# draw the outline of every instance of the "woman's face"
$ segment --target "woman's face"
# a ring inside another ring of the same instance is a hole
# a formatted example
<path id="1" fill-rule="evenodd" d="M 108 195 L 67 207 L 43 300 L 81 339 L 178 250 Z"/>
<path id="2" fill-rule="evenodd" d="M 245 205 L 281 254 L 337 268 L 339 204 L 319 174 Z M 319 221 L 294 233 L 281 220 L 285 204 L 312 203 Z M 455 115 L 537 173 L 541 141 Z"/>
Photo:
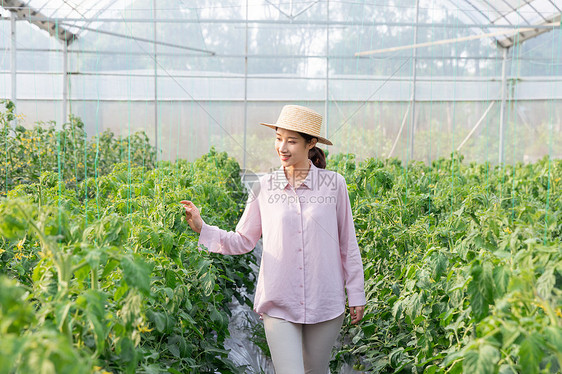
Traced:
<path id="1" fill-rule="evenodd" d="M 317 141 L 314 137 L 310 143 L 306 143 L 305 139 L 297 132 L 281 128 L 277 128 L 276 133 L 275 149 L 279 156 L 283 166 L 289 166 L 308 161 L 308 153 L 311 148 L 313 148 Z"/>

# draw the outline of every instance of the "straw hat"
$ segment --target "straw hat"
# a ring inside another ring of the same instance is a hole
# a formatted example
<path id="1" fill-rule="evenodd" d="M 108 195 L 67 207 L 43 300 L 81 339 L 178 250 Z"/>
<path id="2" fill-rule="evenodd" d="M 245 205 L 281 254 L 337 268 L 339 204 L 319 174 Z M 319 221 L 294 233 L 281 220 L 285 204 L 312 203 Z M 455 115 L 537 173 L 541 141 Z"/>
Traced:
<path id="1" fill-rule="evenodd" d="M 306 107 L 295 105 L 285 105 L 282 110 L 279 116 L 276 124 L 259 123 L 262 125 L 267 126 L 273 129 L 277 127 L 299 132 L 305 133 L 318 138 L 318 142 L 329 145 L 333 145 L 332 142 L 320 135 L 320 131 L 322 122 L 322 115 Z"/>

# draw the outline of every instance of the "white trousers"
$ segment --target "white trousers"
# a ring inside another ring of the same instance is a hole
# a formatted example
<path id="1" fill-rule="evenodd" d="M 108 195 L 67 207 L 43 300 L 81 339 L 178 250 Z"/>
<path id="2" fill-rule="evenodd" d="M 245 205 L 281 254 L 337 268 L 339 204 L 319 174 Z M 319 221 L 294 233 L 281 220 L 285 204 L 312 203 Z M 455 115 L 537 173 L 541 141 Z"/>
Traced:
<path id="1" fill-rule="evenodd" d="M 329 374 L 329 365 L 332 349 L 339 334 L 343 323 L 345 312 L 335 319 L 315 324 L 300 324 L 273 317 L 263 313 L 264 327 L 276 374 Z"/>

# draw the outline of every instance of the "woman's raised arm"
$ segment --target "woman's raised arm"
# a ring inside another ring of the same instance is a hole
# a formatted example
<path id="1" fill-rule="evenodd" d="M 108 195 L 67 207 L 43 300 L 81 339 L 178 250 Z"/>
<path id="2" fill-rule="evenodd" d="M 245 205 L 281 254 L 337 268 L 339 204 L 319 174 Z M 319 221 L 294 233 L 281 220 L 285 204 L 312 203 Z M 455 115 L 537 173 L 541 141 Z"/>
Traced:
<path id="1" fill-rule="evenodd" d="M 188 223 L 192 229 L 200 234 L 198 245 L 203 246 L 211 252 L 234 255 L 246 253 L 254 249 L 257 242 L 262 234 L 261 219 L 259 204 L 257 197 L 249 195 L 244 212 L 234 231 L 227 231 L 219 228 L 219 227 L 206 224 L 202 219 L 198 208 L 191 202 L 185 200 L 181 202 L 184 206 L 186 210 L 186 218 Z"/>

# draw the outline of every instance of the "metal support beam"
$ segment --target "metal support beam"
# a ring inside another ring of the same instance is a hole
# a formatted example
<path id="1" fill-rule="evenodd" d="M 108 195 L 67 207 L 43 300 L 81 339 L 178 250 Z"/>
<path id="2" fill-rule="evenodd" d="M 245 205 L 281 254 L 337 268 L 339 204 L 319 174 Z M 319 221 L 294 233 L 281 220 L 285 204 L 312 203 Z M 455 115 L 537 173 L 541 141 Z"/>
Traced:
<path id="1" fill-rule="evenodd" d="M 414 145 L 415 133 L 416 99 L 416 88 L 417 66 L 417 50 L 415 47 L 412 52 L 412 79 L 411 102 L 411 115 L 410 132 L 409 136 L 410 140 L 410 155 L 409 159 L 414 159 Z M 416 0 L 416 24 L 419 20 L 419 0 Z M 418 38 L 418 29 L 417 25 L 414 29 L 414 44 L 417 44 Z"/>
<path id="2" fill-rule="evenodd" d="M 157 162 L 159 158 L 158 125 L 158 90 L 157 86 L 158 78 L 157 45 L 157 34 L 156 11 L 156 0 L 153 0 L 153 17 L 154 21 L 153 26 L 153 36 L 154 42 L 153 46 L 154 50 L 154 110 L 155 140 L 156 158 Z"/>
<path id="3" fill-rule="evenodd" d="M 495 101 L 492 101 L 484 113 L 474 126 L 469 133 L 457 148 L 457 151 L 461 151 L 460 150 L 473 134 L 483 121 L 495 103 Z"/>
<path id="4" fill-rule="evenodd" d="M 544 33 L 551 31 L 553 29 L 541 28 L 533 28 L 531 29 L 524 29 L 517 34 L 504 39 L 498 40 L 498 43 L 504 48 L 509 48 L 517 44 L 520 44 L 527 40 L 534 38 Z M 541 24 L 536 26 L 554 26 L 559 25 L 562 17 L 562 14 L 558 14 L 558 15 L 546 20 Z"/>
<path id="5" fill-rule="evenodd" d="M 408 106 L 407 109 L 405 113 L 402 121 L 401 126 L 393 144 L 393 145 L 387 157 L 388 158 L 390 158 L 392 155 L 399 140 L 404 127 L 407 119 L 408 118 L 408 114 L 410 110 L 411 102 L 407 104 L 409 105 Z"/>
<path id="6" fill-rule="evenodd" d="M 416 43 L 407 45 L 360 52 L 354 53 L 357 57 L 398 51 L 403 50 L 414 49 L 438 45 L 442 45 L 480 39 L 495 36 L 500 36 L 511 33 L 516 34 L 534 30 L 531 26 L 530 28 L 518 29 L 506 29 L 490 33 L 467 36 L 450 39 L 446 39 L 421 43 Z M 553 27 L 559 25 L 556 23 L 546 24 Z M 503 48 L 503 44 L 498 41 L 498 46 Z M 512 45 L 508 45 L 509 48 Z M 418 25 L 415 26 L 417 29 Z"/>
<path id="7" fill-rule="evenodd" d="M 502 73 L 501 99 L 500 115 L 499 146 L 498 163 L 503 164 L 504 144 L 504 138 L 505 118 L 507 91 L 507 72 L 506 74 L 507 66 L 507 59 L 509 48 L 503 48 Z"/>
<path id="8" fill-rule="evenodd" d="M 326 3 L 326 63 L 325 86 L 325 118 L 326 138 L 329 138 L 329 52 L 330 48 L 329 29 L 329 0 L 327 0 Z"/>
<path id="9" fill-rule="evenodd" d="M 244 61 L 244 122 L 243 153 L 243 169 L 246 170 L 247 140 L 247 123 L 248 101 L 247 93 L 248 89 L 248 37 L 248 22 L 247 24 L 249 8 L 248 1 L 246 0 L 246 10 L 245 15 L 246 19 L 245 30 L 245 38 Z"/>
<path id="10" fill-rule="evenodd" d="M 129 35 L 122 34 L 98 29 L 79 26 L 73 26 L 83 30 L 117 37 L 129 39 L 137 41 L 158 44 L 165 46 L 173 47 L 175 48 L 187 50 L 207 53 L 211 55 L 215 55 L 214 52 L 202 49 L 189 47 L 176 44 L 173 43 L 161 42 L 156 41 L 156 39 L 152 40 L 144 38 L 136 37 Z M 66 22 L 62 21 L 61 24 L 69 24 Z M 157 24 L 156 18 L 153 19 L 156 20 L 152 23 Z"/>
<path id="11" fill-rule="evenodd" d="M 12 12 L 11 15 L 11 99 L 15 106 L 15 113 L 17 113 L 17 62 L 16 35 L 16 14 Z M 15 125 L 15 118 L 13 122 Z"/>
<path id="12" fill-rule="evenodd" d="M 61 19 L 52 19 L 43 15 L 37 10 L 27 5 L 25 2 L 17 0 L 2 0 L 1 6 L 6 9 L 11 11 L 11 14 L 15 16 L 19 19 L 23 19 L 48 32 L 52 36 L 54 36 L 68 44 L 77 39 L 77 36 L 69 31 L 55 24 Z"/>
<path id="13" fill-rule="evenodd" d="M 68 65 L 68 47 L 66 41 L 63 44 L 63 89 L 62 118 L 62 122 L 65 123 L 68 119 L 68 88 L 69 84 Z"/>
<path id="14" fill-rule="evenodd" d="M 84 49 L 76 50 L 68 49 L 69 54 L 75 54 L 77 55 L 86 54 L 120 56 L 146 56 L 146 52 L 142 51 L 137 52 L 121 50 L 117 51 L 110 51 L 90 50 Z M 188 53 L 182 52 L 160 52 L 158 56 L 187 57 L 199 57 L 212 58 L 216 56 L 223 58 L 244 58 L 244 53 L 234 54 L 225 53 L 211 55 L 211 54 Z M 325 54 L 253 54 L 251 59 L 259 59 L 263 58 L 268 59 L 274 58 L 287 59 L 304 58 L 325 59 Z M 473 61 L 488 60 L 497 61 L 497 56 L 439 56 L 439 60 L 475 60 Z M 54 48 L 17 48 L 17 52 L 62 52 L 62 49 Z M 520 57 L 517 61 L 544 62 L 551 63 L 553 58 L 529 57 Z M 339 60 L 352 60 L 356 61 L 359 58 L 351 55 L 331 54 L 329 58 Z M 384 61 L 397 60 L 411 59 L 411 55 L 397 55 L 390 57 L 381 57 Z M 428 55 L 424 56 L 417 55 L 417 60 L 430 60 L 434 61 L 437 57 Z M 361 59 L 369 59 L 372 57 L 358 57 Z M 457 80 L 464 79 L 459 76 Z M 473 80 L 473 77 L 468 78 Z"/>
<path id="15" fill-rule="evenodd" d="M 394 27 L 415 27 L 464 29 L 482 28 L 487 29 L 518 29 L 525 28 L 544 29 L 549 30 L 556 29 L 558 25 L 540 24 L 542 25 L 514 24 L 508 25 L 484 23 L 473 23 L 469 24 L 457 23 L 430 22 L 417 24 L 413 22 L 388 22 L 384 20 L 380 21 L 370 22 L 367 24 L 361 21 L 339 21 L 333 20 L 329 23 L 331 27 L 344 26 L 354 26 L 375 27 L 379 26 Z M 129 24 L 134 23 L 154 23 L 153 18 L 96 18 L 88 17 L 83 18 L 37 17 L 31 16 L 25 18 L 31 21 L 40 21 L 49 22 L 53 24 L 57 22 L 67 24 L 72 27 L 82 28 L 80 25 L 71 24 L 71 22 L 89 22 Z M 191 19 L 175 18 L 161 18 L 156 21 L 161 24 L 168 23 L 227 24 L 238 24 L 243 25 L 246 19 L 221 19 L 195 18 Z M 264 24 L 268 25 L 275 24 L 299 25 L 313 27 L 317 26 L 321 28 L 325 27 L 326 21 L 280 19 L 276 20 L 266 19 L 249 19 L 248 24 Z M 5 18 L 0 16 L 0 20 Z"/>

